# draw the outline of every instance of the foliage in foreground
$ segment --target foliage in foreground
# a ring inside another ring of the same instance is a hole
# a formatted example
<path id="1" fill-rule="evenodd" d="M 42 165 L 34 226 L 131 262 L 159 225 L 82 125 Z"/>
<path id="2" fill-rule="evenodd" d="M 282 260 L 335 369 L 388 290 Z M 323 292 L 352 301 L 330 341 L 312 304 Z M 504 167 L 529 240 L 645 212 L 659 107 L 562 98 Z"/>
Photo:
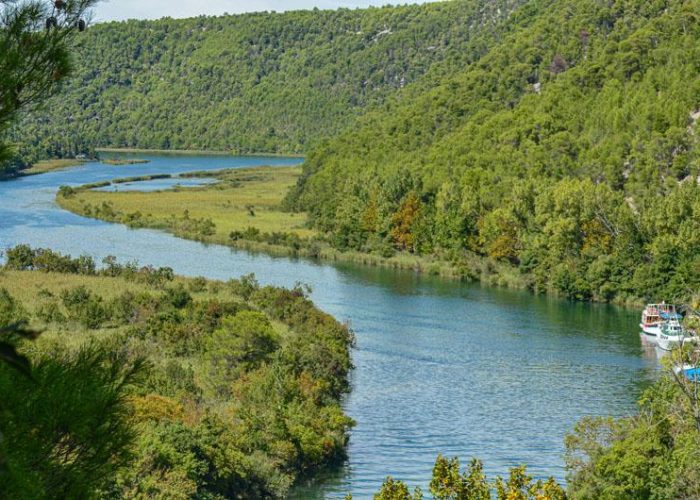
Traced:
<path id="1" fill-rule="evenodd" d="M 4 498 L 81 498 L 108 485 L 118 469 L 126 465 L 136 433 L 131 421 L 132 408 L 126 398 L 143 367 L 143 361 L 137 357 L 128 360 L 122 353 L 108 352 L 94 345 L 85 345 L 73 353 L 43 354 L 35 356 L 31 364 L 22 356 L 15 353 L 11 358 L 3 356 L 0 366 L 0 491 Z M 0 323 L 0 333 L 16 342 L 19 337 L 17 330 Z"/>
<path id="2" fill-rule="evenodd" d="M 670 359 L 665 360 L 669 372 L 646 391 L 639 402 L 639 410 L 636 415 L 618 420 L 607 418 L 585 418 L 577 424 L 572 434 L 566 438 L 569 497 L 573 499 L 599 498 L 604 499 L 630 498 L 641 499 L 700 498 L 700 472 L 697 466 L 700 456 L 700 385 L 677 373 L 671 368 L 685 362 L 696 366 L 700 360 L 697 353 L 674 351 Z"/>
<path id="3" fill-rule="evenodd" d="M 473 459 L 465 471 L 461 472 L 458 457 L 450 459 L 439 455 L 435 463 L 429 488 L 432 497 L 441 500 L 491 500 L 494 489 L 498 500 L 566 500 L 566 494 L 563 488 L 553 479 L 533 481 L 532 477 L 527 474 L 525 466 L 511 468 L 508 480 L 498 477 L 493 484 L 488 481 L 483 471 L 482 463 L 478 459 Z M 422 491 L 417 487 L 412 494 L 407 485 L 401 481 L 388 476 L 379 492 L 374 496 L 375 500 L 419 500 L 423 498 Z"/>
<path id="4" fill-rule="evenodd" d="M 14 155 L 6 136 L 10 126 L 20 111 L 35 106 L 55 93 L 72 68 L 69 49 L 73 32 L 85 29 L 84 15 L 96 0 L 69 0 L 58 2 L 46 0 L 22 1 L 10 0 L 0 0 L 0 175 L 14 167 L 6 162 Z"/>
<path id="5" fill-rule="evenodd" d="M 0 389 L 9 393 L 1 399 L 6 420 L 0 421 L 7 446 L 19 450 L 16 456 L 4 449 L 9 472 L 4 477 L 3 491 L 17 491 L 17 497 L 42 497 L 41 488 L 54 488 L 53 478 L 66 468 L 81 476 L 65 491 L 67 496 L 103 495 L 122 497 L 155 496 L 170 498 L 242 498 L 283 497 L 299 475 L 310 474 L 343 458 L 351 421 L 343 412 L 338 401 L 348 389 L 350 331 L 329 316 L 317 310 L 299 287 L 291 290 L 259 286 L 251 276 L 225 283 L 175 278 L 170 270 L 118 264 L 107 258 L 103 269 L 96 270 L 91 258 L 70 258 L 52 251 L 21 246 L 7 251 L 7 264 L 0 278 L 0 318 L 6 322 L 27 322 L 46 330 L 35 342 L 19 342 L 20 352 L 30 358 L 38 387 L 10 367 L 0 366 Z M 42 273 L 44 286 L 23 303 L 17 297 L 20 285 L 31 272 Z M 120 383 L 129 375 L 120 371 L 144 358 L 151 367 L 138 384 Z M 82 443 L 88 439 L 98 447 L 94 453 Z M 37 429 L 36 440 L 25 435 L 29 427 Z M 94 458 L 85 464 L 75 460 L 83 455 Z M 11 429 L 16 418 L 26 422 Z M 36 470 L 36 464 L 46 462 L 46 467 Z M 38 477 L 33 481 L 23 467 Z M 113 424 L 108 411 L 116 411 Z"/>

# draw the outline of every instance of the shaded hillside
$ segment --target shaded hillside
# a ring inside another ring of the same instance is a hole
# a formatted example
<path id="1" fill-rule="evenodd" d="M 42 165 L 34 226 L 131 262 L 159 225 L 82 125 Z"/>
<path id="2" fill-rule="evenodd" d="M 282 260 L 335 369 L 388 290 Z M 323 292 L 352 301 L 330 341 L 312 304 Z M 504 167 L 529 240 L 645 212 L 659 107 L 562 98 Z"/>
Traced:
<path id="1" fill-rule="evenodd" d="M 63 93 L 20 125 L 16 137 L 30 156 L 66 156 L 98 146 L 170 149 L 210 149 L 243 152 L 304 152 L 311 141 L 344 130 L 363 110 L 382 102 L 398 89 L 417 80 L 437 61 L 450 61 L 455 67 L 478 55 L 478 48 L 469 44 L 474 33 L 489 32 L 521 0 L 470 0 L 422 5 L 351 10 L 265 13 L 177 20 L 133 21 L 95 25 L 78 43 L 75 75 L 65 86 Z"/>

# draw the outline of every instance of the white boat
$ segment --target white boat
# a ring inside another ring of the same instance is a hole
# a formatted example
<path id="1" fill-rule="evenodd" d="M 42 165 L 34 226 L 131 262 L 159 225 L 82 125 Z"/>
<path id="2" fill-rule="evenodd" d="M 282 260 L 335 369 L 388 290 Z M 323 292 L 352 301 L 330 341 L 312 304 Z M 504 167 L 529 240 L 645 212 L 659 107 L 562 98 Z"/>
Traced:
<path id="1" fill-rule="evenodd" d="M 674 305 L 663 303 L 657 304 L 648 304 L 644 309 L 642 313 L 640 327 L 643 333 L 648 337 L 655 339 L 661 332 L 661 326 L 665 321 L 661 316 L 662 314 L 674 319 L 680 319 L 680 314 L 679 316 Z"/>
<path id="2" fill-rule="evenodd" d="M 657 341 L 658 347 L 666 351 L 670 351 L 686 343 L 696 341 L 696 337 L 684 329 L 679 320 L 675 317 L 671 317 L 664 313 L 660 313 L 662 318 L 670 318 L 660 325 L 660 331 L 657 337 Z"/>

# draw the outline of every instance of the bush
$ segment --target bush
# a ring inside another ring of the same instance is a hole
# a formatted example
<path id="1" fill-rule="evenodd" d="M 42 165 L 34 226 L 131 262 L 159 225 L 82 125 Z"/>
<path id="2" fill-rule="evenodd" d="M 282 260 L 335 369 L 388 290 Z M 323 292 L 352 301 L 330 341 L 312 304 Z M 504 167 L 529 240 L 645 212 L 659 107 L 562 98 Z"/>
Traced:
<path id="1" fill-rule="evenodd" d="M 47 324 L 56 323 L 58 324 L 65 323 L 66 317 L 62 312 L 59 303 L 55 300 L 50 300 L 44 303 L 39 306 L 36 312 L 36 315 L 38 319 Z"/>
<path id="2" fill-rule="evenodd" d="M 89 256 L 83 256 L 73 259 L 69 256 L 65 256 L 49 249 L 33 249 L 27 245 L 19 245 L 6 251 L 7 260 L 5 268 L 13 270 L 41 270 L 47 272 L 53 272 L 77 274 L 94 275 L 96 271 L 95 261 Z"/>
<path id="3" fill-rule="evenodd" d="M 136 319 L 139 306 L 136 296 L 132 293 L 127 291 L 112 300 L 108 307 L 111 312 L 111 316 L 114 321 L 120 324 L 124 324 L 133 323 Z"/>
<path id="4" fill-rule="evenodd" d="M 163 298 L 164 303 L 171 305 L 177 309 L 181 309 L 185 307 L 191 303 L 192 299 L 191 295 L 187 291 L 181 283 L 176 286 L 167 288 Z"/>
<path id="5" fill-rule="evenodd" d="M 75 188 L 68 186 L 63 185 L 59 187 L 58 194 L 59 197 L 67 198 L 71 198 L 72 197 L 76 194 L 77 190 Z"/>
<path id="6" fill-rule="evenodd" d="M 0 328 L 12 325 L 13 324 L 23 324 L 28 322 L 28 316 L 26 311 L 9 293 L 6 289 L 0 287 Z"/>
<path id="7" fill-rule="evenodd" d="M 223 318 L 220 328 L 213 333 L 206 347 L 205 358 L 207 366 L 207 376 L 209 384 L 217 394 L 226 394 L 229 389 L 230 383 L 242 373 L 253 369 L 269 357 L 279 346 L 279 339 L 270 322 L 264 314 L 254 311 L 242 311 L 232 317 Z"/>
<path id="8" fill-rule="evenodd" d="M 130 421 L 130 409 L 125 400 L 136 377 L 144 369 L 142 360 L 132 360 L 89 345 L 72 354 L 53 354 L 34 361 L 31 371 L 32 379 L 0 363 L 0 399 L 3 409 L 0 413 L 0 428 L 3 437 L 0 448 L 3 459 L 3 470 L 0 476 L 0 488 L 3 498 L 88 498 L 100 496 L 97 491 L 108 486 L 109 482 L 114 480 L 118 469 L 128 463 L 129 451 L 135 436 L 135 430 Z"/>
<path id="9" fill-rule="evenodd" d="M 101 327 L 108 317 L 108 312 L 104 305 L 101 297 L 95 296 L 84 286 L 79 286 L 69 290 L 64 290 L 61 295 L 63 303 L 68 313 L 68 318 L 72 320 L 77 321 L 83 326 L 89 329 L 96 329 Z"/>
<path id="10" fill-rule="evenodd" d="M 207 287 L 207 280 L 203 277 L 197 277 L 188 283 L 189 290 L 193 293 L 200 293 L 206 291 Z"/>
<path id="11" fill-rule="evenodd" d="M 237 295 L 247 300 L 253 293 L 259 289 L 259 284 L 256 279 L 254 274 L 245 275 L 238 279 L 232 279 L 227 283 L 233 294 Z"/>
<path id="12" fill-rule="evenodd" d="M 5 252 L 6 258 L 6 268 L 13 270 L 27 270 L 32 268 L 35 255 L 35 253 L 29 245 L 22 244 L 10 249 Z"/>

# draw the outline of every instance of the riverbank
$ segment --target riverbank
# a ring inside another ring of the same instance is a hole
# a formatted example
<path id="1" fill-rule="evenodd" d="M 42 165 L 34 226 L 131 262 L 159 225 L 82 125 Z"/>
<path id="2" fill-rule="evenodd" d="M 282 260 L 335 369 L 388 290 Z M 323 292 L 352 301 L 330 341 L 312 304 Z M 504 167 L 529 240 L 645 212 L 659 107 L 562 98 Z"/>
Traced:
<path id="1" fill-rule="evenodd" d="M 341 251 L 333 247 L 316 231 L 308 227 L 306 214 L 282 211 L 280 205 L 289 188 L 295 184 L 302 170 L 298 167 L 258 167 L 251 169 L 239 169 L 216 172 L 193 172 L 182 177 L 208 177 L 217 179 L 217 183 L 195 188 L 176 188 L 153 192 L 109 192 L 92 190 L 110 183 L 61 190 L 57 196 L 57 203 L 63 208 L 83 216 L 125 224 L 133 228 L 149 228 L 163 230 L 184 238 L 279 256 L 303 257 L 331 262 L 342 262 L 418 272 L 460 281 L 480 281 L 487 284 L 517 289 L 529 288 L 528 278 L 511 266 L 465 251 L 460 256 L 450 259 L 397 252 L 387 255 L 354 251 Z"/>
<path id="2" fill-rule="evenodd" d="M 301 174 L 300 167 L 267 169 L 265 182 L 258 183 L 254 175 L 239 186 L 240 180 L 235 172 L 250 174 L 250 169 L 239 169 L 217 173 L 196 171 L 180 174 L 182 178 L 213 177 L 219 182 L 206 187 L 162 190 L 155 196 L 141 192 L 97 193 L 88 190 L 113 184 L 118 181 L 107 181 L 81 187 L 80 204 L 71 199 L 71 190 L 56 198 L 61 207 L 83 216 L 125 224 L 133 228 L 149 228 L 163 230 L 183 238 L 278 256 L 301 257 L 339 263 L 344 262 L 370 266 L 413 271 L 461 281 L 478 281 L 488 285 L 533 291 L 563 297 L 557 290 L 537 288 L 532 276 L 505 262 L 464 250 L 438 255 L 418 255 L 389 248 L 370 252 L 338 249 L 325 236 L 310 228 L 305 214 L 287 212 L 281 208 L 282 200 Z M 592 302 L 608 302 L 625 307 L 641 307 L 647 300 L 632 296 L 608 298 L 592 296 L 586 299 Z M 71 166 L 79 159 L 42 163 L 33 173 L 38 173 Z M 136 176 L 120 180 L 125 183 L 153 179 L 149 177 Z M 283 180 L 271 178 L 274 173 L 287 176 Z M 254 167 L 260 173 L 264 167 Z M 263 209 L 256 213 L 256 205 Z"/>
<path id="3" fill-rule="evenodd" d="M 53 171 L 61 170 L 81 165 L 94 160 L 82 159 L 54 159 L 50 160 L 44 160 L 37 162 L 30 167 L 24 169 L 20 169 L 6 174 L 0 175 L 0 181 L 11 180 L 20 177 L 33 175 L 37 175 Z"/>
<path id="4" fill-rule="evenodd" d="M 188 150 L 166 149 L 123 148 L 96 148 L 96 152 L 127 154 L 148 154 L 171 155 L 182 155 L 199 156 L 203 155 L 214 156 L 260 157 L 276 157 L 303 158 L 305 155 L 298 153 L 281 153 L 261 152 L 241 153 L 233 151 L 203 150 Z"/>
<path id="5" fill-rule="evenodd" d="M 181 175 L 187 178 L 214 178 L 217 182 L 200 187 L 167 189 L 154 192 L 131 191 L 117 192 L 95 191 L 95 184 L 58 192 L 57 202 L 63 208 L 79 215 L 128 225 L 133 228 L 147 228 L 163 230 L 183 238 L 282 257 L 300 257 L 339 263 L 350 263 L 401 270 L 408 270 L 453 280 L 481 282 L 487 285 L 555 294 L 550 290 L 533 290 L 533 279 L 512 265 L 464 250 L 450 255 L 436 255 L 422 256 L 390 249 L 385 254 L 356 251 L 340 251 L 315 230 L 309 227 L 306 213 L 285 212 L 281 207 L 282 200 L 301 174 L 301 167 L 257 167 L 249 169 L 237 169 L 214 172 L 195 172 Z M 640 307 L 642 300 L 616 301 L 618 305 Z"/>

